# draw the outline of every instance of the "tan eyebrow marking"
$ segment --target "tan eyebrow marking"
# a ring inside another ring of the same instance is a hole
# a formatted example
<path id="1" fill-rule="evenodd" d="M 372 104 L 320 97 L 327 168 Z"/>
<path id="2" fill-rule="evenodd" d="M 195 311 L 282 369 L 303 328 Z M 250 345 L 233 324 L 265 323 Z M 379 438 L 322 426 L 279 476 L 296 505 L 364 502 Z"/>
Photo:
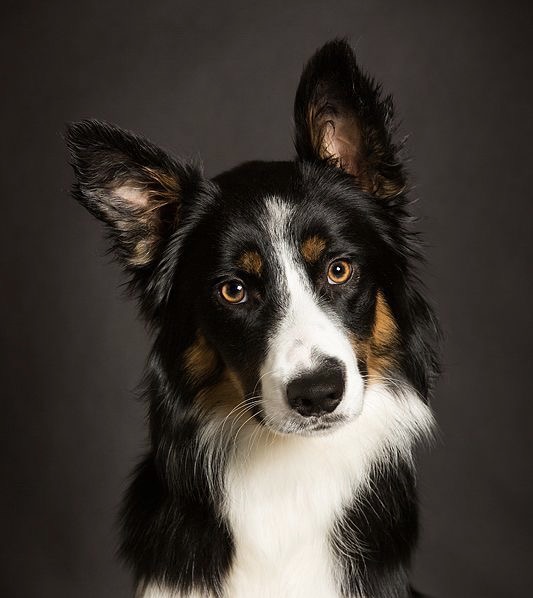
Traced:
<path id="1" fill-rule="evenodd" d="M 261 276 L 263 268 L 263 262 L 261 256 L 255 251 L 245 251 L 241 256 L 237 264 L 241 269 L 250 274 L 258 276 Z"/>
<path id="2" fill-rule="evenodd" d="M 303 257 L 305 261 L 312 264 L 317 262 L 324 251 L 326 247 L 326 242 L 323 238 L 318 235 L 313 235 L 306 239 L 302 244 L 300 250 Z"/>

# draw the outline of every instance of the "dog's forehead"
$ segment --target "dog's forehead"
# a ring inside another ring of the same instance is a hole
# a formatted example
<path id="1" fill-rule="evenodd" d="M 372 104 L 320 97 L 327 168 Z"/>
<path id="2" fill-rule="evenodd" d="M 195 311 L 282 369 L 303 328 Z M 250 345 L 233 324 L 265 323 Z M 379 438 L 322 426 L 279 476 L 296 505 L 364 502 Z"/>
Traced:
<path id="1" fill-rule="evenodd" d="M 329 244 L 328 215 L 326 210 L 317 205 L 313 215 L 307 203 L 303 204 L 296 198 L 289 194 L 276 193 L 249 198 L 249 204 L 235 213 L 227 211 L 225 223 L 220 222 L 220 242 L 218 249 L 222 255 L 234 262 L 239 268 L 258 275 L 266 262 L 278 262 L 281 254 L 289 253 L 293 256 L 311 263 L 316 262 Z M 320 214 L 315 213 L 320 209 Z"/>
<path id="2" fill-rule="evenodd" d="M 367 217 L 359 217 L 367 212 L 361 201 L 367 201 L 346 176 L 331 169 L 295 162 L 254 162 L 244 164 L 215 178 L 218 194 L 208 221 L 209 230 L 200 232 L 200 237 L 214 240 L 210 245 L 210 264 L 222 274 L 224 270 L 241 269 L 255 274 L 268 271 L 268 265 L 279 265 L 281 250 L 291 253 L 292 258 L 310 265 L 316 264 L 329 253 L 348 254 L 366 252 L 368 244 L 356 241 L 365 237 L 368 227 Z"/>
<path id="3" fill-rule="evenodd" d="M 313 263 L 318 260 L 329 244 L 329 235 L 327 231 L 328 218 L 327 211 L 320 210 L 321 206 L 315 206 L 322 214 L 314 214 L 314 219 L 309 211 L 310 206 L 291 202 L 285 197 L 271 196 L 264 199 L 262 214 L 263 218 L 259 225 L 263 233 L 263 242 L 276 252 L 284 251 L 291 251 L 306 262 Z"/>
<path id="4" fill-rule="evenodd" d="M 314 203 L 314 208 L 325 210 L 324 200 L 328 190 L 324 184 L 324 192 L 314 195 L 317 185 L 307 177 L 295 163 L 271 162 L 245 164 L 214 179 L 219 189 L 217 217 L 228 226 L 240 227 L 240 234 L 247 235 L 263 236 L 267 233 L 287 233 L 296 234 L 298 230 L 304 228 L 311 215 L 309 209 Z"/>

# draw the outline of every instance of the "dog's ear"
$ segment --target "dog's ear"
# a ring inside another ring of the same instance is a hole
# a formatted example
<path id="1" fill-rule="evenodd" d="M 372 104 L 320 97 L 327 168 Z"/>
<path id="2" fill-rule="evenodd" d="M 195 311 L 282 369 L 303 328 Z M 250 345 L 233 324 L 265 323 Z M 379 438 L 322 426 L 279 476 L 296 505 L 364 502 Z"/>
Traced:
<path id="1" fill-rule="evenodd" d="M 163 251 L 166 240 L 175 229 L 180 218 L 183 201 L 201 175 L 195 168 L 179 163 L 162 150 L 146 140 L 116 127 L 92 120 L 71 124 L 67 130 L 66 138 L 76 179 L 73 188 L 73 196 L 94 215 L 106 224 L 116 255 L 128 271 L 139 276 L 148 271 Z"/>
<path id="2" fill-rule="evenodd" d="M 398 195 L 405 189 L 405 176 L 397 155 L 398 148 L 393 144 L 393 104 L 390 96 L 382 97 L 380 85 L 360 70 L 350 45 L 344 40 L 333 40 L 319 49 L 306 65 L 297 90 L 294 109 L 295 125 L 295 147 L 300 160 L 327 161 L 354 176 L 362 189 L 376 196 L 386 198 Z"/>
<path id="3" fill-rule="evenodd" d="M 172 286 L 175 244 L 171 243 L 172 233 L 177 230 L 189 205 L 207 190 L 208 182 L 197 167 L 179 162 L 145 139 L 111 125 L 92 120 L 72 124 L 67 128 L 66 138 L 76 179 L 72 189 L 73 196 L 95 216 L 105 223 L 114 253 L 130 276 L 130 287 L 138 292 L 143 312 L 154 315 L 169 294 Z"/>

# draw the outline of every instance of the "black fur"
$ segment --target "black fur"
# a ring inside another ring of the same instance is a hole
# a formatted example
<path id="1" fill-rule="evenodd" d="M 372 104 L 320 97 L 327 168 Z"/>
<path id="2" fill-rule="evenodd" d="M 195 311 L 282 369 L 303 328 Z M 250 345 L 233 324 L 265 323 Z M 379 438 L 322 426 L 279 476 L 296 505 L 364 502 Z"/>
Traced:
<path id="1" fill-rule="evenodd" d="M 355 118 L 359 124 L 361 137 L 361 161 L 364 165 L 360 183 L 369 187 L 373 194 L 382 197 L 396 196 L 405 189 L 406 179 L 403 167 L 398 157 L 398 148 L 392 139 L 395 131 L 393 102 L 391 96 L 382 97 L 381 86 L 359 68 L 350 46 L 340 39 L 327 44 L 314 55 L 305 68 L 297 91 L 294 105 L 295 125 L 295 146 L 300 158 L 306 160 L 321 159 L 319 147 L 323 137 L 326 122 L 337 124 L 343 119 Z"/>
<path id="2" fill-rule="evenodd" d="M 334 546 L 342 546 L 339 558 L 344 560 L 345 574 L 344 589 L 345 595 L 358 595 L 357 592 L 362 592 L 366 595 L 390 598 L 406 598 L 408 594 L 408 572 L 411 548 L 416 541 L 418 529 L 417 506 L 414 477 L 410 464 L 400 461 L 395 468 L 383 469 L 374 469 L 368 488 L 346 512 L 335 530 Z M 357 548 L 349 541 L 353 535 L 353 530 L 357 530 Z"/>
<path id="3" fill-rule="evenodd" d="M 197 407 L 198 393 L 217 387 L 228 368 L 238 373 L 246 394 L 253 395 L 269 333 L 280 314 L 280 298 L 287 289 L 268 287 L 271 264 L 260 223 L 265 196 L 282 196 L 295 207 L 295 239 L 318 233 L 329 241 L 328 255 L 351 255 L 359 271 L 343 290 L 321 288 L 323 299 L 361 342 L 372 334 L 378 290 L 384 295 L 399 331 L 389 378 L 408 382 L 425 402 L 438 369 L 434 346 L 438 331 L 432 312 L 421 293 L 415 270 L 419 256 L 417 240 L 410 230 L 404 173 L 393 138 L 393 111 L 391 98 L 382 98 L 379 86 L 359 70 L 351 49 L 344 40 L 328 43 L 311 60 L 303 74 L 295 102 L 295 143 L 298 156 L 293 162 L 249 162 L 208 181 L 198 167 L 177 161 L 148 141 L 101 122 L 86 121 L 71 126 L 66 134 L 75 174 L 74 197 L 105 224 L 116 254 L 128 273 L 143 312 L 155 335 L 146 375 L 146 397 L 149 407 L 150 451 L 135 472 L 122 509 L 122 555 L 133 570 L 137 583 L 150 581 L 168 585 L 184 592 L 200 587 L 222 597 L 224 579 L 235 557 L 232 532 L 220 509 L 223 487 L 216 481 L 223 476 L 225 462 L 223 453 L 208 474 L 197 437 L 206 413 Z M 367 489 L 348 507 L 332 532 L 331 543 L 343 567 L 342 595 L 378 598 L 404 598 L 411 595 L 407 575 L 418 526 L 414 475 L 411 464 L 401 459 L 374 469 Z M 320 150 L 327 126 L 338 130 L 347 123 L 358 123 L 361 145 L 354 155 L 336 159 Z M 246 282 L 251 298 L 244 306 L 228 309 L 215 292 L 220 281 L 237 275 Z M 213 354 L 209 370 L 200 378 L 192 376 L 186 358 L 200 330 Z M 265 273 L 261 279 L 236 270 L 235 259 L 245 250 L 258 250 L 264 258 Z M 309 278 L 319 281 L 322 262 L 309 266 Z M 360 368 L 364 373 L 367 364 L 361 359 Z"/>

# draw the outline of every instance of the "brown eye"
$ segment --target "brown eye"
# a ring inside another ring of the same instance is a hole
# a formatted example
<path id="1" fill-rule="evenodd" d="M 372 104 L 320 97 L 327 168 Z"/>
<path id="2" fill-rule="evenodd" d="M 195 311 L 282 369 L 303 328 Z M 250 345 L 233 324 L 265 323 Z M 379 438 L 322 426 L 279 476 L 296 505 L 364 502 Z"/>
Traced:
<path id="1" fill-rule="evenodd" d="M 328 276 L 328 282 L 335 285 L 344 284 L 351 278 L 353 270 L 352 265 L 346 260 L 336 260 L 329 265 L 327 276 Z"/>
<path id="2" fill-rule="evenodd" d="M 233 280 L 222 283 L 219 288 L 220 295 L 227 303 L 234 304 L 245 303 L 247 296 L 246 290 L 244 285 L 241 281 L 237 280 Z"/>

